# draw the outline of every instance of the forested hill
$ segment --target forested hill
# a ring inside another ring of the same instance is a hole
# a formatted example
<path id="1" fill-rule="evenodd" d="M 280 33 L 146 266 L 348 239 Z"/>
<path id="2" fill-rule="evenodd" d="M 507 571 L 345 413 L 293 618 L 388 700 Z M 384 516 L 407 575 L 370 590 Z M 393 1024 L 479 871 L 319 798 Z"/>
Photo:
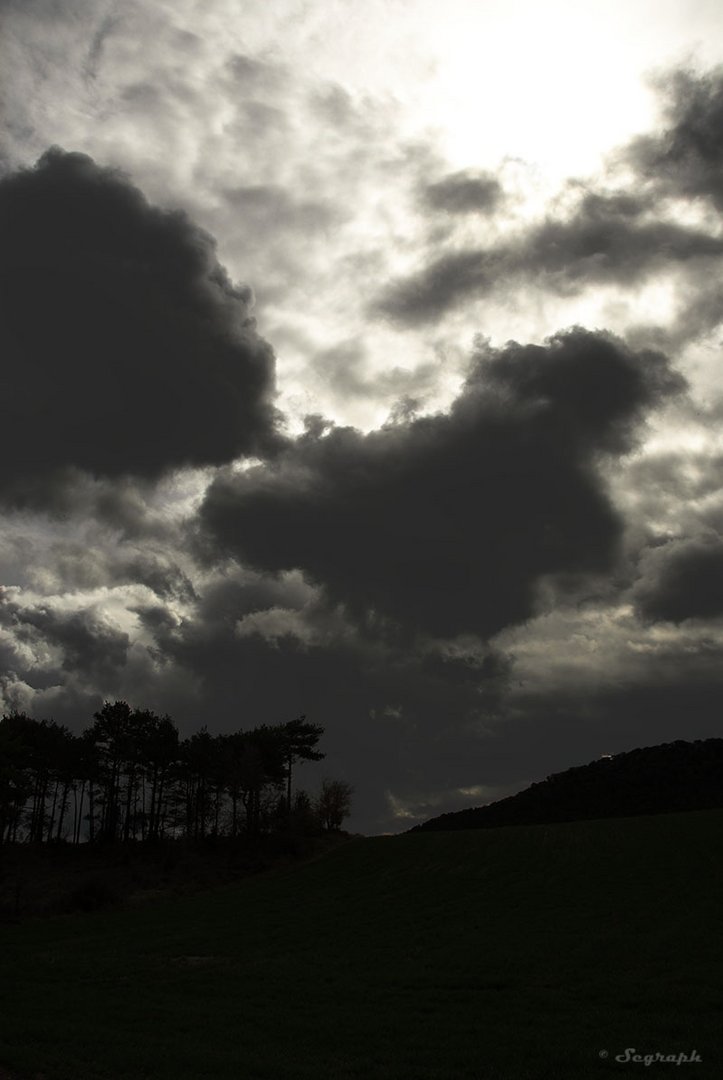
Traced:
<path id="1" fill-rule="evenodd" d="M 472 829 L 508 825 L 521 825 L 717 808 L 723 808 L 723 738 L 691 742 L 681 741 L 633 750 L 554 774 L 517 794 L 485 806 L 444 814 L 415 827 L 410 831 Z"/>

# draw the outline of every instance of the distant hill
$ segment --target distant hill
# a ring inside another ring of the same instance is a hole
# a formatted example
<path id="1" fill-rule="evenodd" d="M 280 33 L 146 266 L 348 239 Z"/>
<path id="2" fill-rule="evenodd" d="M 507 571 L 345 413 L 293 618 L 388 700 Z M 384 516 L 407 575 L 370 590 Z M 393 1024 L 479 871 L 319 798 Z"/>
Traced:
<path id="1" fill-rule="evenodd" d="M 524 825 L 683 811 L 723 808 L 723 738 L 691 742 L 681 741 L 633 750 L 554 774 L 517 794 L 487 805 L 444 814 L 415 827 L 410 831 L 474 829 L 508 825 Z"/>

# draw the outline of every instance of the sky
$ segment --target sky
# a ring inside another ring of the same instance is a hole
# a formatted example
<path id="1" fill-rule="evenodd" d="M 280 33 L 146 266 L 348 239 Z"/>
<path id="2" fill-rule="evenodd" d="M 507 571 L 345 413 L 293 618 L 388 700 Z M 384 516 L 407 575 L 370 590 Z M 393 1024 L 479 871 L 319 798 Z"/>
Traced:
<path id="1" fill-rule="evenodd" d="M 184 736 L 206 725 L 213 734 L 305 717 L 325 727 L 323 764 L 299 766 L 297 782 L 314 792 L 325 774 L 354 785 L 353 831 L 398 832 L 439 813 L 502 798 L 556 771 L 640 746 L 720 735 L 723 710 L 723 393 L 719 376 L 723 335 L 723 19 L 718 0 L 607 0 L 600 2 L 353 0 L 0 0 L 3 132 L 0 138 L 0 393 L 0 707 L 84 729 L 105 699 L 170 713 Z"/>

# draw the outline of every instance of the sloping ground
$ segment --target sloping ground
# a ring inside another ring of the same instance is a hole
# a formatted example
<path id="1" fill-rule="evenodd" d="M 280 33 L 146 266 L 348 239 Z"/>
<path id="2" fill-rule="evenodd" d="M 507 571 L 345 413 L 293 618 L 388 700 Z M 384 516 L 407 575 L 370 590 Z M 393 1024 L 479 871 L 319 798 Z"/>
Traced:
<path id="1" fill-rule="evenodd" d="M 155 897 L 184 895 L 231 883 L 255 874 L 316 857 L 347 840 L 347 833 L 326 833 L 318 836 L 280 835 L 207 838 L 203 843 L 169 840 L 153 844 L 118 844 L 109 846 L 53 844 L 38 846 L 14 845 L 0 847 L 0 923 L 33 917 L 85 912 Z"/>
<path id="2" fill-rule="evenodd" d="M 554 774 L 514 795 L 487 805 L 443 814 L 415 827 L 410 831 L 449 830 L 494 827 L 505 825 L 524 825 L 693 810 L 723 809 L 723 738 L 689 742 L 682 741 L 637 749 Z"/>
<path id="3" fill-rule="evenodd" d="M 139 908 L 29 922 L 0 933 L 0 1062 L 10 1073 L 56 1080 L 209 1078 L 323 1080 L 456 1080 L 583 1080 L 632 1072 L 648 1077 L 681 1073 L 677 1066 L 615 1062 L 626 1050 L 667 1055 L 696 1052 L 702 1059 L 685 1070 L 697 1079 L 720 1076 L 723 945 L 719 931 L 723 881 L 723 811 L 542 826 L 353 840 L 321 860 L 202 894 Z"/>

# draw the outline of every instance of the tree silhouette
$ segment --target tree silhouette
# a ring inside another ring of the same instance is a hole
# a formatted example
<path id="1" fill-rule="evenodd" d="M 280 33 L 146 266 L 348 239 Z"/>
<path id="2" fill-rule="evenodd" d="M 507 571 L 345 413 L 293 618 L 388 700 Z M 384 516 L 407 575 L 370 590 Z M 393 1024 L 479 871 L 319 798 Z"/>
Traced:
<path id="1" fill-rule="evenodd" d="M 130 706 L 123 700 L 113 703 L 105 702 L 101 711 L 94 714 L 95 722 L 91 730 L 93 742 L 98 755 L 99 773 L 103 801 L 100 834 L 105 841 L 112 842 L 117 838 L 121 820 L 121 780 L 123 768 L 131 751 L 133 735 Z"/>
<path id="2" fill-rule="evenodd" d="M 286 802 L 287 810 L 290 814 L 292 803 L 291 799 L 292 787 L 292 771 L 293 765 L 302 760 L 311 761 L 318 761 L 324 758 L 325 754 L 314 749 L 325 731 L 323 727 L 306 722 L 306 715 L 302 716 L 285 724 L 282 730 L 284 743 L 287 774 L 287 783 Z"/>
<path id="3" fill-rule="evenodd" d="M 146 712 L 147 721 L 146 734 L 144 745 L 145 774 L 150 786 L 150 806 L 145 826 L 144 838 L 153 841 L 158 840 L 162 832 L 167 788 L 173 767 L 179 757 L 179 742 L 178 731 L 168 715 L 160 718 L 151 712 Z"/>
<path id="4" fill-rule="evenodd" d="M 289 825 L 292 769 L 299 760 L 318 761 L 325 755 L 315 748 L 324 729 L 308 722 L 303 715 L 285 724 L 257 726 L 251 730 L 212 736 L 205 726 L 181 742 L 172 719 L 119 701 L 105 701 L 88 729 L 78 736 L 51 720 L 35 720 L 17 711 L 0 720 L 0 843 L 96 842 L 157 841 L 169 836 L 198 841 L 223 835 L 237 836 L 242 829 L 250 835 Z M 316 829 L 316 816 L 299 793 L 295 828 Z"/>
<path id="5" fill-rule="evenodd" d="M 344 781 L 325 778 L 322 783 L 322 788 L 317 800 L 317 812 L 324 828 L 332 831 L 339 830 L 344 819 L 349 815 L 351 808 L 351 799 L 353 792 L 353 787 Z"/>

